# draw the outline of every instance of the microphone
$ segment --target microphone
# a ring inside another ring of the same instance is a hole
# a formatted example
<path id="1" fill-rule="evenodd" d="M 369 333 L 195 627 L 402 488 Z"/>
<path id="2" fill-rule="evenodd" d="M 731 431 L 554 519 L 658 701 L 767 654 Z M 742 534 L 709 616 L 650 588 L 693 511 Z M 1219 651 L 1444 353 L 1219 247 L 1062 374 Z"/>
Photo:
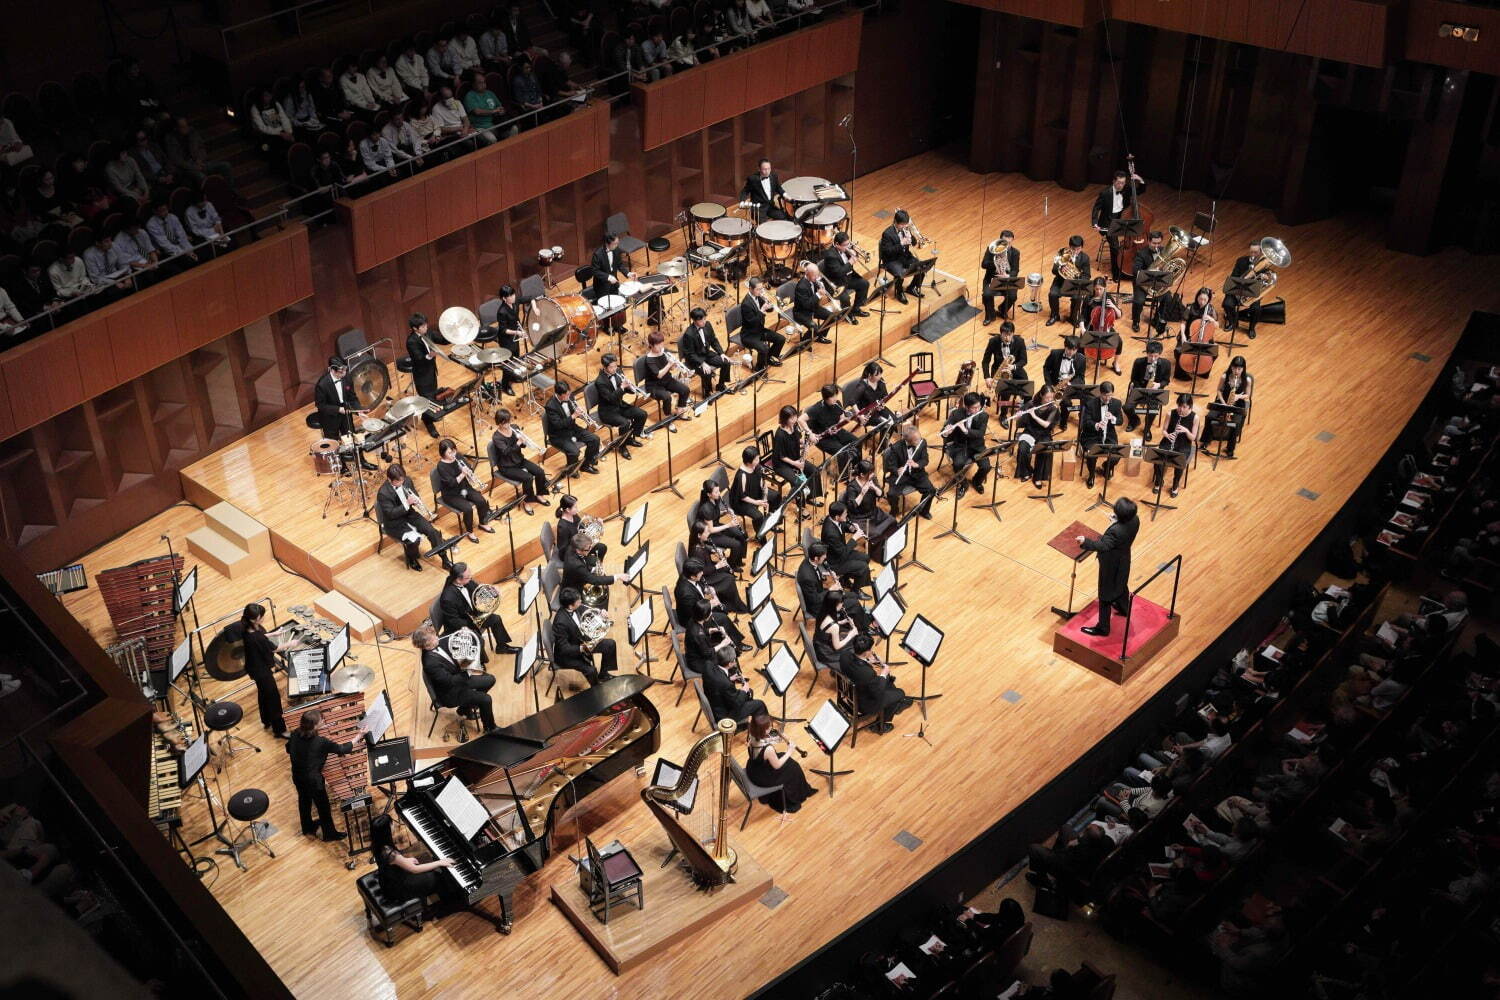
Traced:
<path id="1" fill-rule="evenodd" d="M 844 115 L 837 123 L 837 127 L 847 128 L 851 125 L 853 117 L 852 113 Z"/>

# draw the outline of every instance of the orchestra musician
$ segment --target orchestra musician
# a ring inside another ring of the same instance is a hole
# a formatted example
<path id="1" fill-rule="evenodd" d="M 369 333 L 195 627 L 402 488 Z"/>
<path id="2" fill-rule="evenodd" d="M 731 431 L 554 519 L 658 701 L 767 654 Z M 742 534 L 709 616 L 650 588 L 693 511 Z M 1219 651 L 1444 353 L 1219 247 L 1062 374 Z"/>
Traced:
<path id="1" fill-rule="evenodd" d="M 778 426 L 773 435 L 772 446 L 773 469 L 784 479 L 794 487 L 805 479 L 809 485 L 797 497 L 798 506 L 805 506 L 810 503 L 815 506 L 822 506 L 823 487 L 820 467 L 805 457 L 805 446 L 810 436 L 807 430 L 805 419 L 795 406 L 787 404 L 778 413 Z"/>
<path id="2" fill-rule="evenodd" d="M 723 551 L 731 564 L 737 569 L 742 565 L 748 546 L 748 540 L 738 515 L 733 512 L 725 498 L 725 492 L 718 482 L 706 479 L 700 489 L 700 497 L 693 511 L 693 520 L 705 522 L 709 527 L 709 541 L 715 547 Z"/>
<path id="3" fill-rule="evenodd" d="M 615 427 L 623 438 L 618 449 L 621 457 L 629 461 L 632 457 L 628 450 L 629 446 L 645 444 L 643 429 L 648 416 L 646 410 L 625 400 L 625 393 L 636 389 L 621 375 L 619 358 L 612 353 L 605 353 L 601 359 L 601 369 L 594 382 L 599 419 L 601 423 Z"/>
<path id="4" fill-rule="evenodd" d="M 840 662 L 842 651 L 863 631 L 850 615 L 845 605 L 846 593 L 836 588 L 824 590 L 817 617 L 817 625 L 814 631 L 814 652 L 819 662 L 831 664 Z"/>
<path id="5" fill-rule="evenodd" d="M 511 643 L 511 637 L 501 617 L 493 612 L 476 618 L 473 596 L 479 585 L 466 563 L 457 562 L 449 570 L 448 578 L 439 596 L 440 631 L 444 636 L 463 628 L 488 631 L 497 653 L 504 654 L 517 652 L 518 648 Z M 488 661 L 481 644 L 481 662 Z"/>
<path id="6" fill-rule="evenodd" d="M 911 706 L 913 702 L 897 684 L 889 668 L 874 651 L 874 640 L 869 634 L 860 633 L 841 651 L 838 661 L 843 674 L 854 683 L 856 701 L 862 714 L 867 711 L 880 714 L 880 723 L 872 728 L 875 733 L 890 732 L 894 727 L 892 720 L 897 713 Z"/>
<path id="7" fill-rule="evenodd" d="M 1140 528 L 1136 503 L 1128 497 L 1119 497 L 1114 502 L 1111 517 L 1113 522 L 1097 541 L 1078 535 L 1076 540 L 1083 550 L 1098 553 L 1098 619 L 1095 625 L 1082 627 L 1081 631 L 1093 636 L 1106 636 L 1110 634 L 1111 611 L 1124 615 L 1129 615 L 1131 597 L 1129 586 L 1131 548 Z"/>
<path id="8" fill-rule="evenodd" d="M 849 418 L 845 408 L 839 401 L 841 393 L 839 386 L 831 383 L 820 388 L 820 400 L 806 408 L 803 419 L 806 429 L 811 433 L 813 441 L 825 456 L 839 455 L 839 472 L 841 477 L 856 455 L 856 439 L 850 431 L 839 425 Z"/>
<path id="9" fill-rule="evenodd" d="M 426 338 L 428 331 L 428 321 L 423 313 L 413 313 L 409 319 L 409 331 L 406 341 L 406 347 L 411 368 L 413 386 L 417 394 L 435 403 L 439 392 L 437 363 L 434 351 Z M 421 419 L 431 438 L 440 437 L 432 412 L 422 412 Z"/>
<path id="10" fill-rule="evenodd" d="M 789 220 L 790 216 L 781 208 L 781 199 L 785 196 L 778 176 L 772 169 L 772 165 L 769 159 L 762 158 L 758 163 L 757 172 L 748 176 L 740 194 L 741 201 L 747 201 L 751 203 L 756 223 L 772 220 Z"/>
<path id="11" fill-rule="evenodd" d="M 618 288 L 621 276 L 627 280 L 635 280 L 636 276 L 630 268 L 630 262 L 627 254 L 619 250 L 619 235 L 614 233 L 606 233 L 602 245 L 594 250 L 591 257 L 592 277 L 592 290 L 596 298 L 619 293 Z"/>
<path id="12" fill-rule="evenodd" d="M 414 571 L 422 571 L 418 540 L 424 536 L 433 548 L 442 542 L 442 535 L 429 521 L 421 501 L 401 465 L 392 463 L 386 470 L 386 480 L 377 493 L 376 501 L 382 527 L 386 535 L 400 542 L 403 547 L 407 567 Z"/>
<path id="13" fill-rule="evenodd" d="M 824 324 L 833 315 L 832 310 L 824 306 L 824 302 L 832 303 L 833 291 L 815 264 L 805 261 L 800 266 L 801 276 L 794 286 L 792 318 L 795 323 L 811 331 L 817 342 L 826 343 L 832 342 L 824 329 Z"/>
<path id="14" fill-rule="evenodd" d="M 561 583 L 563 587 L 576 589 L 581 593 L 587 584 L 606 588 L 617 582 L 624 582 L 625 576 L 599 573 L 599 556 L 594 542 L 584 533 L 576 533 L 562 556 L 563 565 Z"/>
<path id="15" fill-rule="evenodd" d="M 1192 325 L 1195 320 L 1205 319 L 1217 324 L 1218 312 L 1212 301 L 1214 293 L 1212 289 L 1206 286 L 1198 289 L 1193 300 L 1186 308 L 1174 351 L 1176 366 L 1176 376 L 1180 378 L 1191 378 L 1190 372 L 1182 366 L 1183 344 L 1188 341 Z M 1213 346 L 1213 356 L 1217 357 L 1218 347 Z"/>
<path id="16" fill-rule="evenodd" d="M 881 426 L 894 419 L 894 414 L 884 405 L 889 394 L 883 376 L 883 367 L 877 360 L 866 364 L 862 370 L 861 377 L 852 394 L 851 403 L 858 415 L 857 419 L 860 424 L 866 426 Z"/>
<path id="17" fill-rule="evenodd" d="M 1013 310 L 1017 296 L 1016 289 L 995 290 L 991 287 L 997 278 L 1020 278 L 1020 252 L 1013 246 L 1014 236 L 1012 230 L 1002 230 L 998 239 L 991 243 L 982 255 L 981 266 L 982 275 L 981 288 L 985 316 L 982 325 L 990 325 L 998 319 L 1013 320 Z M 996 311 L 995 300 L 998 294 L 1001 298 L 1000 308 Z"/>
<path id="18" fill-rule="evenodd" d="M 559 508 L 556 513 L 555 538 L 557 557 L 560 561 L 572 547 L 572 541 L 579 529 L 582 516 L 579 510 L 577 497 L 566 493 L 559 499 Z M 588 554 L 601 563 L 609 548 L 604 542 L 598 542 Z"/>
<path id="19" fill-rule="evenodd" d="M 988 384 L 996 386 L 999 380 L 1005 378 L 1023 380 L 1027 377 L 1026 373 L 1027 357 L 1024 338 L 1016 333 L 1014 323 L 1005 319 L 997 332 L 989 337 L 981 363 L 982 374 Z M 1010 393 L 1004 392 L 999 395 L 1002 400 L 1009 398 Z"/>
<path id="20" fill-rule="evenodd" d="M 1016 418 L 1019 428 L 1017 437 L 1015 474 L 1018 479 L 1031 479 L 1036 488 L 1042 488 L 1050 476 L 1052 457 L 1050 452 L 1032 457 L 1037 446 L 1052 440 L 1052 429 L 1059 419 L 1059 406 L 1056 392 L 1051 385 L 1044 383 L 1032 398 L 1027 408 L 1019 413 Z"/>
<path id="21" fill-rule="evenodd" d="M 1193 406 L 1193 396 L 1189 393 L 1180 393 L 1176 399 L 1176 406 L 1168 415 L 1164 424 L 1162 441 L 1160 445 L 1189 458 L 1196 443 L 1199 431 L 1199 415 Z M 1178 496 L 1186 465 L 1173 467 L 1173 477 L 1169 495 L 1174 498 Z M 1157 464 L 1154 471 L 1153 488 L 1160 489 L 1164 476 L 1164 466 Z"/>
<path id="22" fill-rule="evenodd" d="M 835 593 L 840 595 L 845 615 L 862 631 L 870 631 L 873 626 L 872 619 L 861 603 L 857 594 L 843 591 L 837 574 L 828 561 L 829 549 L 823 542 L 815 542 L 805 551 L 805 556 L 796 573 L 796 583 L 805 614 L 815 621 L 824 605 L 826 594 Z"/>
<path id="23" fill-rule="evenodd" d="M 510 350 L 513 358 L 519 358 L 526 353 L 522 346 L 525 333 L 519 314 L 516 289 L 509 284 L 503 284 L 498 290 L 499 301 L 494 320 L 487 329 L 487 338 L 493 338 L 497 346 Z M 502 392 L 515 396 L 514 385 L 518 378 L 508 370 L 502 369 Z"/>
<path id="24" fill-rule="evenodd" d="M 740 344 L 756 353 L 756 370 L 772 366 L 781 367 L 780 353 L 786 342 L 785 336 L 766 327 L 767 318 L 776 314 L 776 307 L 767 293 L 766 284 L 762 277 L 749 277 L 747 293 L 740 303 Z"/>
<path id="25" fill-rule="evenodd" d="M 853 477 L 847 483 L 842 500 L 849 513 L 850 520 L 859 525 L 870 542 L 872 549 L 896 527 L 896 520 L 878 505 L 884 493 L 874 474 L 874 465 L 870 460 L 861 459 L 856 464 Z"/>
<path id="26" fill-rule="evenodd" d="M 1253 379 L 1248 374 L 1245 357 L 1236 355 L 1232 358 L 1220 382 L 1216 395 L 1215 402 L 1236 407 L 1238 411 L 1232 425 L 1220 419 L 1211 421 L 1216 425 L 1216 434 L 1225 440 L 1224 457 L 1230 459 L 1235 458 L 1235 449 L 1240 438 L 1248 411 L 1250 397 L 1253 390 Z"/>
<path id="27" fill-rule="evenodd" d="M 1049 326 L 1061 321 L 1060 314 L 1060 301 L 1062 297 L 1064 280 L 1062 269 L 1063 263 L 1071 263 L 1080 279 L 1087 279 L 1092 275 L 1089 255 L 1083 249 L 1084 243 L 1082 235 L 1073 235 L 1069 239 L 1067 248 L 1059 251 L 1051 266 L 1053 278 L 1048 290 L 1049 317 L 1045 325 Z M 1070 296 L 1070 322 L 1077 327 L 1083 325 L 1085 318 L 1082 313 L 1083 295 Z"/>
<path id="28" fill-rule="evenodd" d="M 1262 257 L 1259 240 L 1251 240 L 1248 253 L 1236 259 L 1230 277 L 1241 277 L 1251 272 Z M 1239 307 L 1239 297 L 1228 294 L 1223 301 L 1226 330 L 1232 331 L 1236 329 L 1242 311 Z M 1262 306 L 1261 301 L 1256 301 L 1243 311 L 1248 321 L 1246 336 L 1254 340 L 1257 334 L 1256 327 L 1261 318 Z"/>
<path id="29" fill-rule="evenodd" d="M 1096 276 L 1093 281 L 1091 294 L 1085 305 L 1084 316 L 1086 327 L 1091 332 L 1101 332 L 1111 334 L 1108 347 L 1094 350 L 1113 350 L 1108 359 L 1110 370 L 1117 375 L 1123 374 L 1119 361 L 1121 350 L 1121 340 L 1114 332 L 1114 325 L 1121 313 L 1113 298 L 1108 291 L 1107 280 L 1102 276 Z"/>
<path id="30" fill-rule="evenodd" d="M 1167 386 L 1171 378 L 1171 366 L 1162 355 L 1162 345 L 1159 339 L 1147 340 L 1144 356 L 1133 361 L 1129 386 L 1142 389 L 1159 389 Z M 1142 422 L 1142 414 L 1137 410 L 1144 410 L 1144 439 L 1149 442 L 1152 437 L 1152 426 L 1160 410 L 1160 405 L 1150 402 L 1143 402 L 1137 407 L 1130 407 L 1126 412 L 1127 430 L 1134 431 Z"/>
<path id="31" fill-rule="evenodd" d="M 1051 350 L 1043 365 L 1044 383 L 1057 389 L 1060 414 L 1059 430 L 1066 431 L 1069 420 L 1069 404 L 1065 395 L 1069 386 L 1085 385 L 1085 361 L 1079 350 L 1079 341 L 1074 337 L 1065 337 L 1063 347 Z"/>
<path id="32" fill-rule="evenodd" d="M 768 489 L 758 449 L 752 445 L 742 449 L 742 462 L 735 472 L 729 491 L 729 504 L 734 511 L 749 520 L 754 531 L 758 533 L 772 507 L 778 506 L 781 501 L 779 492 Z"/>
<path id="33" fill-rule="evenodd" d="M 908 488 L 914 488 L 920 495 L 920 516 L 931 520 L 931 499 L 937 492 L 927 473 L 929 459 L 927 443 L 914 423 L 907 423 L 902 428 L 900 437 L 886 448 L 883 458 L 888 493 L 895 498 Z"/>
<path id="34" fill-rule="evenodd" d="M 1129 196 L 1126 190 L 1128 183 L 1133 181 L 1136 194 L 1145 189 L 1145 183 L 1139 174 L 1134 173 L 1132 165 L 1132 172 L 1116 171 L 1110 184 L 1099 192 L 1091 212 L 1091 225 L 1107 239 L 1111 251 L 1113 279 L 1118 282 L 1124 277 L 1133 277 L 1133 271 L 1131 275 L 1122 275 L 1119 246 L 1114 236 L 1109 234 L 1109 228 L 1112 222 L 1120 219 L 1127 206 Z"/>
<path id="35" fill-rule="evenodd" d="M 707 318 L 707 312 L 701 307 L 694 307 L 690 314 L 690 323 L 682 335 L 678 346 L 684 363 L 688 369 L 698 374 L 701 381 L 702 393 L 705 398 L 716 389 L 722 390 L 727 387 L 732 363 L 725 355 Z M 713 381 L 713 374 L 716 369 L 718 373 L 717 386 Z"/>
<path id="36" fill-rule="evenodd" d="M 712 544 L 709 533 L 710 523 L 702 520 L 694 520 L 688 555 L 702 563 L 706 569 L 705 581 L 716 590 L 722 601 L 722 606 L 737 614 L 748 613 L 749 609 L 738 592 L 735 568 L 723 551 Z"/>
<path id="37" fill-rule="evenodd" d="M 304 836 L 315 836 L 321 831 L 322 840 L 332 842 L 345 839 L 347 834 L 336 829 L 323 775 L 323 770 L 330 752 L 343 757 L 354 751 L 352 742 L 336 743 L 317 732 L 322 716 L 318 710 L 310 709 L 303 712 L 297 729 L 289 737 L 286 745 L 293 784 L 297 794 L 301 831 Z"/>
<path id="38" fill-rule="evenodd" d="M 894 214 L 892 224 L 883 231 L 879 245 L 880 267 L 892 275 L 895 297 L 900 304 L 907 304 L 907 293 L 919 298 L 925 296 L 920 287 L 922 278 L 921 273 L 913 273 L 911 280 L 903 285 L 906 275 L 913 272 L 918 262 L 911 249 L 918 242 L 912 230 L 910 215 L 904 210 L 898 209 Z"/>
<path id="39" fill-rule="evenodd" d="M 591 686 L 607 681 L 612 673 L 618 669 L 616 642 L 613 638 L 602 638 L 589 649 L 580 622 L 582 598 L 579 590 L 564 585 L 559 592 L 560 610 L 553 616 L 551 624 L 554 664 L 557 669 L 570 669 L 580 672 Z M 598 656 L 598 669 L 594 666 Z"/>
<path id="40" fill-rule="evenodd" d="M 1157 229 L 1148 234 L 1148 242 L 1135 250 L 1132 262 L 1132 276 L 1150 270 L 1163 245 L 1163 233 Z M 1139 333 L 1141 316 L 1146 300 L 1146 290 L 1143 283 L 1133 280 L 1132 303 L 1132 330 Z"/>
<path id="41" fill-rule="evenodd" d="M 988 414 L 984 408 L 984 399 L 979 393 L 970 391 L 962 397 L 961 405 L 952 409 L 940 434 L 946 440 L 944 445 L 956 474 L 962 477 L 970 464 L 974 465 L 976 470 L 971 480 L 962 481 L 958 487 L 958 498 L 964 497 L 970 482 L 975 490 L 982 493 L 985 488 L 985 481 L 991 469 L 990 459 L 984 455 Z"/>
<path id="42" fill-rule="evenodd" d="M 717 664 L 717 654 L 721 651 L 733 654 L 734 642 L 724 633 L 723 629 L 713 624 L 711 607 L 707 601 L 699 600 L 690 603 L 683 609 L 684 631 L 681 637 L 685 668 L 702 676 Z"/>
<path id="43" fill-rule="evenodd" d="M 730 719 L 738 723 L 746 722 L 753 717 L 766 714 L 766 704 L 754 696 L 750 685 L 740 672 L 733 649 L 718 648 L 711 661 L 701 673 L 704 694 L 716 722 L 722 719 Z"/>
<path id="44" fill-rule="evenodd" d="M 315 383 L 314 400 L 317 423 L 324 438 L 336 440 L 353 432 L 353 420 L 352 413 L 359 409 L 352 384 L 347 380 L 348 367 L 344 357 L 334 355 L 329 358 L 327 371 Z M 361 452 L 359 459 L 360 468 L 373 471 L 377 466 L 369 462 Z"/>
<path id="45" fill-rule="evenodd" d="M 687 617 L 692 607 L 699 601 L 706 602 L 712 610 L 711 622 L 721 628 L 737 646 L 743 646 L 744 635 L 729 616 L 730 612 L 745 614 L 748 610 L 734 591 L 734 582 L 731 577 L 727 588 L 735 602 L 735 606 L 727 606 L 721 592 L 710 580 L 708 565 L 698 558 L 691 556 L 684 560 L 681 572 L 674 586 L 673 595 L 674 606 L 683 612 L 683 617 Z"/>
<path id="46" fill-rule="evenodd" d="M 820 261 L 821 269 L 828 279 L 841 289 L 840 300 L 843 305 L 852 307 L 849 313 L 851 322 L 871 314 L 863 308 L 868 300 L 870 282 L 858 272 L 858 255 L 848 233 L 840 231 L 835 233 L 831 247 L 824 251 Z"/>
<path id="47" fill-rule="evenodd" d="M 489 451 L 494 474 L 522 488 L 522 508 L 528 516 L 534 515 L 532 504 L 551 505 L 545 471 L 542 466 L 525 458 L 523 447 L 536 447 L 514 423 L 514 416 L 508 408 L 500 407 L 495 410 L 494 417 L 497 425 L 491 439 Z"/>
<path id="48" fill-rule="evenodd" d="M 783 754 L 776 749 L 776 745 L 784 741 L 782 735 L 772 728 L 772 717 L 764 711 L 751 716 L 747 738 L 749 755 L 745 771 L 754 785 L 778 790 L 763 795 L 759 800 L 777 812 L 788 814 L 799 812 L 806 799 L 817 793 L 817 789 L 809 784 L 798 762 L 791 754 L 796 748 L 789 743 L 787 752 Z"/>
<path id="49" fill-rule="evenodd" d="M 279 644 L 270 638 L 263 624 L 266 608 L 255 602 L 244 606 L 240 620 L 225 627 L 222 633 L 223 640 L 231 645 L 240 641 L 243 651 L 245 671 L 255 684 L 259 717 L 263 727 L 271 731 L 276 738 L 287 739 L 279 686 L 274 672 L 276 654 L 289 649 L 297 644 L 295 640 L 288 640 Z"/>
<path id="50" fill-rule="evenodd" d="M 1119 399 L 1114 397 L 1114 384 L 1109 381 L 1103 381 L 1098 386 L 1097 393 L 1087 397 L 1084 401 L 1079 420 L 1078 442 L 1085 452 L 1090 445 L 1118 443 L 1118 432 L 1124 418 L 1123 407 Z M 1097 457 L 1085 456 L 1086 486 L 1092 490 L 1095 482 Z M 1112 479 L 1115 467 L 1119 460 L 1119 455 L 1110 455 L 1105 458 L 1103 475 L 1107 479 Z"/>
<path id="51" fill-rule="evenodd" d="M 565 454 L 569 465 L 578 464 L 582 472 L 599 474 L 597 462 L 600 446 L 600 438 L 585 426 L 580 426 L 577 420 L 582 412 L 572 398 L 572 388 L 563 380 L 559 379 L 554 386 L 554 394 L 544 407 L 543 421 L 545 441 Z"/>
<path id="52" fill-rule="evenodd" d="M 439 460 L 435 468 L 439 499 L 457 513 L 463 530 L 471 542 L 478 542 L 479 538 L 474 532 L 476 510 L 478 515 L 477 527 L 487 533 L 494 533 L 495 529 L 489 525 L 492 515 L 491 507 L 479 485 L 473 470 L 461 456 L 457 445 L 452 439 L 444 438 L 439 442 Z"/>
<path id="53" fill-rule="evenodd" d="M 836 501 L 829 505 L 828 513 L 823 522 L 820 537 L 822 542 L 828 549 L 830 566 L 856 592 L 871 586 L 870 559 L 868 552 L 857 548 L 858 541 L 865 536 L 859 526 L 850 520 L 849 511 L 844 502 Z"/>
<path id="54" fill-rule="evenodd" d="M 649 395 L 661 402 L 664 407 L 670 406 L 675 396 L 677 416 L 683 419 L 691 419 L 691 410 L 688 405 L 690 393 L 689 386 L 673 375 L 674 370 L 686 376 L 688 370 L 666 352 L 664 335 L 658 331 L 651 331 L 647 338 L 648 352 L 641 358 L 645 371 L 643 387 Z"/>

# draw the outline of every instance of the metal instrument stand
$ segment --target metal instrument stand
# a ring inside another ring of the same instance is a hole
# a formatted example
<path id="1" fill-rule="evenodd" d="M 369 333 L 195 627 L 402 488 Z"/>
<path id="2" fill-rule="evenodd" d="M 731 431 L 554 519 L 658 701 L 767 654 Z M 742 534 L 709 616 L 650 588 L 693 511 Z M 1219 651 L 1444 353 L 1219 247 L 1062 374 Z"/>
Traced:
<path id="1" fill-rule="evenodd" d="M 1086 449 L 1085 458 L 1092 458 L 1096 460 L 1102 457 L 1107 460 L 1112 457 L 1117 458 L 1122 456 L 1127 445 L 1123 443 L 1111 443 L 1101 442 L 1088 445 Z M 1086 512 L 1099 507 L 1110 507 L 1111 503 L 1108 499 L 1108 490 L 1113 473 L 1104 476 L 1104 486 L 1099 496 L 1090 506 L 1086 508 Z M 1106 464 L 1107 469 L 1112 468 Z"/>

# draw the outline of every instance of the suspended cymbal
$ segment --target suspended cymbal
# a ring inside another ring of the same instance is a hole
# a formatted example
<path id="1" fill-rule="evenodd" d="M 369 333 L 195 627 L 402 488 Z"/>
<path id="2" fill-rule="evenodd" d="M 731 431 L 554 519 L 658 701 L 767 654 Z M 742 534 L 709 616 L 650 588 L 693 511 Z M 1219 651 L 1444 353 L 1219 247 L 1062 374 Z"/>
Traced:
<path id="1" fill-rule="evenodd" d="M 392 424 L 425 411 L 427 408 L 421 396 L 408 396 L 394 402 L 387 409 L 385 419 Z"/>
<path id="2" fill-rule="evenodd" d="M 477 354 L 478 359 L 482 364 L 495 366 L 511 359 L 512 353 L 509 349 L 501 347 L 491 347 L 480 350 Z"/>
<path id="3" fill-rule="evenodd" d="M 661 262 L 657 267 L 657 273 L 671 278 L 682 278 L 688 276 L 689 270 L 686 258 L 680 256 Z"/>
<path id="4" fill-rule="evenodd" d="M 361 692 L 365 690 L 374 679 L 373 669 L 361 664 L 347 662 L 332 672 L 329 679 L 332 690 L 342 694 Z"/>
<path id="5" fill-rule="evenodd" d="M 480 327 L 478 317 L 470 310 L 461 306 L 453 306 L 444 310 L 438 319 L 438 328 L 449 345 L 464 345 L 472 343 L 478 335 Z"/>

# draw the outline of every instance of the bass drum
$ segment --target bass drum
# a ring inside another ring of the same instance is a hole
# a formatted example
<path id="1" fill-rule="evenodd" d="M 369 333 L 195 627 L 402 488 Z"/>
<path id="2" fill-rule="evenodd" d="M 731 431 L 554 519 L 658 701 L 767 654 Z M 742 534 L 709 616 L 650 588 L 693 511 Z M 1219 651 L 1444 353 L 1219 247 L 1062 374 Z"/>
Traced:
<path id="1" fill-rule="evenodd" d="M 244 676 L 246 671 L 243 639 L 231 637 L 227 629 L 218 633 L 205 650 L 205 667 L 210 676 L 221 681 L 234 681 Z"/>
<path id="2" fill-rule="evenodd" d="M 584 352 L 592 348 L 596 327 L 595 312 L 591 303 L 581 295 L 569 295 L 549 298 L 538 298 L 532 302 L 526 330 L 534 350 L 549 358 L 559 358 L 565 355 Z M 565 336 L 542 348 L 543 343 L 559 331 L 565 331 Z"/>

